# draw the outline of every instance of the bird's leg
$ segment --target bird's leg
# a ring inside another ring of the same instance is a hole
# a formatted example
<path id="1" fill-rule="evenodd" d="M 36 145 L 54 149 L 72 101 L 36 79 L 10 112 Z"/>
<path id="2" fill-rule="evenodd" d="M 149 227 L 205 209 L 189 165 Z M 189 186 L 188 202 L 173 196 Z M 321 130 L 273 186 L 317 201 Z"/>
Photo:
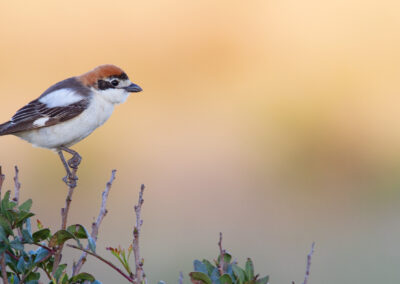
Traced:
<path id="1" fill-rule="evenodd" d="M 63 164 L 65 169 L 67 173 L 67 176 L 64 177 L 63 180 L 67 185 L 71 187 L 75 187 L 76 185 L 76 181 L 78 178 L 74 175 L 72 174 L 68 165 L 65 159 L 61 150 L 59 150 L 57 151 Z"/>
<path id="2" fill-rule="evenodd" d="M 60 149 L 69 153 L 73 155 L 73 157 L 69 160 L 68 161 L 68 165 L 73 169 L 77 170 L 78 167 L 81 162 L 82 159 L 80 155 L 75 151 L 66 147 L 61 147 Z"/>

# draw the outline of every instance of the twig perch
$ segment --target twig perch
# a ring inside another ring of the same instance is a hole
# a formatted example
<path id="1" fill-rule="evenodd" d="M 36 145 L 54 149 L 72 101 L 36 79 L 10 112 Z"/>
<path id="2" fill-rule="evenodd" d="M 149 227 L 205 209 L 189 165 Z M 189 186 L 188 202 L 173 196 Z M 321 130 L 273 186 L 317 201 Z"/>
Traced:
<path id="1" fill-rule="evenodd" d="M 15 166 L 14 186 L 14 196 L 13 201 L 15 201 L 18 206 L 19 201 L 20 191 L 21 185 L 19 181 L 19 170 L 17 166 Z"/>
<path id="2" fill-rule="evenodd" d="M 221 231 L 218 244 L 220 252 L 220 259 L 218 265 L 218 269 L 221 276 L 224 274 L 224 268 L 225 264 L 224 260 L 225 250 L 223 250 L 222 245 L 222 241 L 223 235 Z"/>
<path id="3" fill-rule="evenodd" d="M 108 198 L 109 192 L 112 186 L 114 179 L 115 181 L 116 170 L 113 170 L 111 174 L 111 178 L 110 179 L 106 185 L 106 187 L 102 194 L 102 201 L 100 211 L 96 221 L 92 223 L 92 229 L 91 236 L 94 240 L 95 242 L 97 241 L 99 228 L 101 224 L 103 219 L 107 213 L 106 204 Z M 77 263 L 73 265 L 73 275 L 77 275 L 81 269 L 86 260 L 87 255 L 87 251 L 83 251 Z M 86 249 L 90 248 L 89 247 L 88 245 Z"/>
<path id="4" fill-rule="evenodd" d="M 113 264 L 107 260 L 100 256 L 94 253 L 89 250 L 73 245 L 69 244 L 67 244 L 67 246 L 72 248 L 80 250 L 95 257 L 111 267 L 112 268 L 119 273 L 129 281 L 129 282 L 134 283 L 132 278 L 126 274 L 121 270 Z"/>
<path id="5" fill-rule="evenodd" d="M 135 275 L 135 279 L 136 283 L 142 283 L 143 279 L 146 283 L 146 280 L 143 268 L 143 259 L 140 258 L 139 239 L 142 223 L 143 225 L 143 221 L 141 218 L 141 209 L 144 202 L 143 198 L 143 194 L 145 187 L 142 183 L 141 188 L 139 195 L 138 204 L 134 206 L 134 208 L 136 216 L 136 223 L 134 227 L 133 234 L 133 249 L 135 260 L 135 266 L 136 270 Z"/>
<path id="6" fill-rule="evenodd" d="M 3 183 L 5 179 L 5 175 L 3 174 L 2 173 L 2 168 L 0 165 L 0 199 L 1 197 L 1 192 Z"/>
<path id="7" fill-rule="evenodd" d="M 314 252 L 315 242 L 313 242 L 311 246 L 311 249 L 308 255 L 307 256 L 307 262 L 305 276 L 303 283 L 303 284 L 307 284 L 309 277 L 310 273 L 311 261 L 312 256 Z"/>
<path id="8" fill-rule="evenodd" d="M 72 200 L 72 196 L 75 188 L 76 188 L 76 184 L 72 185 L 69 185 L 68 188 L 68 192 L 65 203 L 65 207 L 61 209 L 62 221 L 61 229 L 66 229 L 68 215 L 70 207 L 70 204 Z M 73 169 L 72 172 L 73 176 L 76 176 L 77 169 Z"/>
<path id="9" fill-rule="evenodd" d="M 184 280 L 183 274 L 184 273 L 180 272 L 179 277 L 179 284 L 183 284 L 183 278 Z"/>
<path id="10" fill-rule="evenodd" d="M 0 262 L 2 278 L 4 284 L 9 284 L 6 270 L 5 255 L 5 253 L 2 253 L 0 257 Z"/>
<path id="11" fill-rule="evenodd" d="M 68 193 L 65 202 L 65 207 L 61 209 L 61 215 L 62 219 L 61 228 L 63 230 L 65 230 L 67 225 L 67 220 L 70 207 L 70 204 L 72 200 L 72 196 L 75 188 L 76 188 L 76 183 L 74 183 L 68 185 Z M 61 245 L 57 250 L 54 261 L 52 274 L 54 275 L 56 271 L 61 260 L 63 245 Z M 77 168 L 73 168 L 72 171 L 72 175 L 76 177 Z"/>

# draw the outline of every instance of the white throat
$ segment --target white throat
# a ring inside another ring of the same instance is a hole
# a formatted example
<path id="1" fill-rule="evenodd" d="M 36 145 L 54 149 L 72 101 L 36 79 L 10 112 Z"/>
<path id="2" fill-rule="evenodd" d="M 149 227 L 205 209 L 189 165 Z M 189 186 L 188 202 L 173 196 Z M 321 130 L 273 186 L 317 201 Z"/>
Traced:
<path id="1" fill-rule="evenodd" d="M 98 90 L 92 89 L 94 93 L 106 101 L 114 105 L 116 104 L 120 104 L 126 101 L 126 100 L 129 96 L 131 94 L 123 89 L 114 89 Z"/>

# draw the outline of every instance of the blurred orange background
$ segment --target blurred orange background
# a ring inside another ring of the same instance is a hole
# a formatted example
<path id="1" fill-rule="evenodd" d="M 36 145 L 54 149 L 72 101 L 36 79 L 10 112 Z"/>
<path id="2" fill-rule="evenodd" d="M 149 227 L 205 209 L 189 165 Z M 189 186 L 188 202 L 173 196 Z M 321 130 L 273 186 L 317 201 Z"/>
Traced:
<path id="1" fill-rule="evenodd" d="M 6 122 L 19 107 L 36 98 L 50 85 L 70 76 L 79 75 L 101 64 L 110 63 L 120 66 L 144 91 L 116 108 L 114 114 L 106 124 L 73 148 L 84 157 L 79 172 L 79 185 L 74 195 L 69 222 L 90 225 L 99 210 L 101 194 L 113 168 L 119 169 L 108 202 L 109 212 L 102 225 L 98 245 L 98 253 L 111 258 L 106 246 L 130 246 L 134 220 L 133 209 L 141 183 L 146 184 L 141 251 L 150 284 L 162 280 L 175 284 L 182 270 L 187 284 L 193 259 L 212 258 L 217 255 L 218 232 L 224 232 L 224 245 L 242 264 L 247 256 L 253 258 L 258 273 L 271 275 L 271 283 L 301 283 L 304 275 L 306 255 L 312 242 L 317 241 L 309 283 L 398 283 L 400 279 L 400 125 L 399 121 L 400 31 L 400 1 L 318 1 L 314 0 L 246 1 L 0 1 L 0 122 Z M 62 181 L 64 170 L 57 156 L 50 151 L 34 148 L 16 137 L 6 136 L 0 138 L 0 163 L 7 174 L 6 189 L 12 189 L 13 166 L 18 165 L 21 171 L 22 199 L 34 198 L 33 210 L 44 224 L 55 230 L 60 226 L 60 209 L 64 204 L 66 188 Z M 103 283 L 124 283 L 123 278 L 91 257 L 83 270 L 96 274 Z M 64 257 L 77 259 L 80 253 L 70 252 Z"/>

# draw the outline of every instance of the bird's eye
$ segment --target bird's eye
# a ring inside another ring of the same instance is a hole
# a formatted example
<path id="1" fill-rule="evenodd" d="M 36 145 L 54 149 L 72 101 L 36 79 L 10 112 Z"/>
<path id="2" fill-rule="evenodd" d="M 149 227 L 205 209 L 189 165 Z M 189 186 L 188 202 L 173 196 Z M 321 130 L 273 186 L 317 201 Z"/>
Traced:
<path id="1" fill-rule="evenodd" d="M 118 80 L 112 80 L 111 83 L 113 86 L 118 86 L 119 82 Z"/>

